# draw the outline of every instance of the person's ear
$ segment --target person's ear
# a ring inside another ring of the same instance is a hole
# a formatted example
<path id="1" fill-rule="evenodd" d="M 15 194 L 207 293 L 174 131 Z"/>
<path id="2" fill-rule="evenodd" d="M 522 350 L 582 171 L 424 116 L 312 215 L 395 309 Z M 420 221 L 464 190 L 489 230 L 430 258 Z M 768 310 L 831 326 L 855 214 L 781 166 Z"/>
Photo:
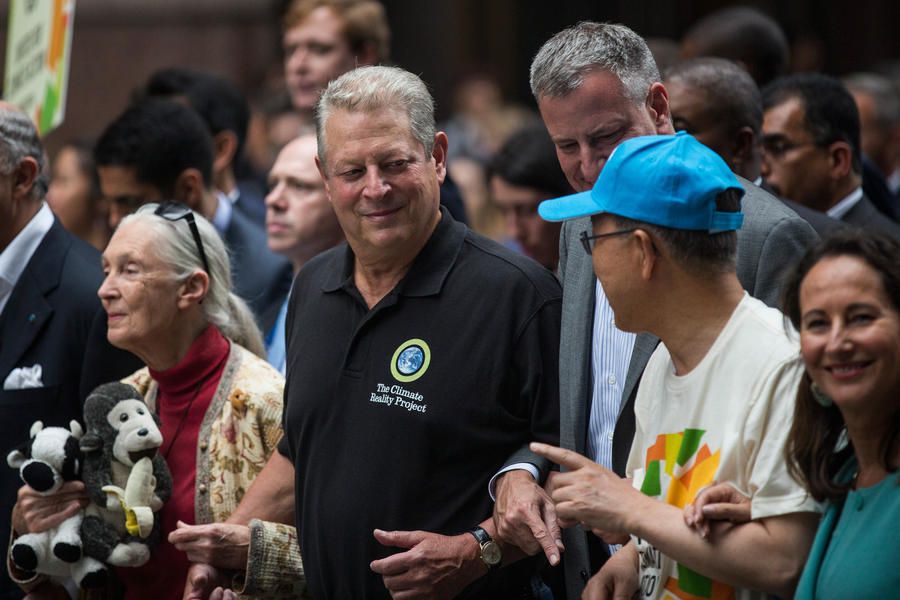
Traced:
<path id="1" fill-rule="evenodd" d="M 197 271 L 188 277 L 179 288 L 177 304 L 179 308 L 186 309 L 197 304 L 201 304 L 208 292 L 210 282 L 209 275 L 203 271 Z"/>
<path id="2" fill-rule="evenodd" d="M 235 159 L 238 147 L 238 140 L 237 135 L 232 131 L 226 130 L 220 132 L 214 136 L 213 140 L 214 144 L 214 152 L 213 169 L 214 173 L 218 173 L 229 167 Z"/>
<path id="3" fill-rule="evenodd" d="M 327 197 L 331 202 L 331 196 L 329 178 L 328 178 L 325 165 L 321 162 L 318 153 L 314 158 L 317 169 L 323 182 Z"/>
<path id="4" fill-rule="evenodd" d="M 652 237 L 648 232 L 642 229 L 637 229 L 634 233 L 639 270 L 640 275 L 643 280 L 649 281 L 652 277 L 656 263 L 658 259 L 658 252 Z"/>
<path id="5" fill-rule="evenodd" d="M 757 146 L 757 140 L 752 128 L 748 126 L 739 128 L 733 138 L 732 157 L 732 168 L 736 173 L 741 174 L 744 166 L 753 162 L 756 157 L 758 151 Z"/>
<path id="6" fill-rule="evenodd" d="M 202 207 L 205 188 L 205 182 L 203 177 L 199 170 L 195 168 L 188 168 L 181 172 L 177 178 L 174 187 L 173 194 L 175 200 L 184 204 L 196 212 L 203 214 Z"/>
<path id="7" fill-rule="evenodd" d="M 446 176 L 447 166 L 448 144 L 447 136 L 444 132 L 440 131 L 435 133 L 432 153 L 438 178 L 440 184 L 442 185 Z"/>
<path id="8" fill-rule="evenodd" d="M 847 142 L 841 141 L 837 141 L 830 144 L 827 148 L 830 163 L 829 168 L 829 174 L 833 180 L 840 180 L 846 177 L 853 172 L 853 152 L 851 146 Z"/>
<path id="9" fill-rule="evenodd" d="M 669 109 L 668 94 L 663 84 L 659 82 L 655 82 L 650 86 L 646 100 L 646 108 L 653 121 L 658 134 L 667 134 L 674 133 Z"/>
<path id="10" fill-rule="evenodd" d="M 13 196 L 19 199 L 28 197 L 31 193 L 40 170 L 37 161 L 32 157 L 25 157 L 19 162 L 14 171 L 13 188 Z"/>

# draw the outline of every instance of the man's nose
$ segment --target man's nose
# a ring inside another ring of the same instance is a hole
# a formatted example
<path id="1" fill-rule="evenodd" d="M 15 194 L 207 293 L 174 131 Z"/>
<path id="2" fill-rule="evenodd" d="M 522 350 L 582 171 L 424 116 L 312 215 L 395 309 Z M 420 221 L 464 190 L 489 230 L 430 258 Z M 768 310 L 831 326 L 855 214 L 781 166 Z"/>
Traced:
<path id="1" fill-rule="evenodd" d="M 587 182 L 593 185 L 596 181 L 605 163 L 605 159 L 598 153 L 589 147 L 587 147 L 581 150 L 580 162 L 580 166 L 582 178 Z"/>
<path id="2" fill-rule="evenodd" d="M 309 52 L 304 48 L 296 48 L 291 54 L 288 60 L 288 65 L 290 70 L 304 70 L 308 65 L 308 60 Z"/>
<path id="3" fill-rule="evenodd" d="M 767 154 L 763 151 L 760 164 L 760 175 L 764 178 L 768 178 L 771 174 L 772 170 L 770 162 L 770 159 Z"/>
<path id="4" fill-rule="evenodd" d="M 376 166 L 367 170 L 364 179 L 364 188 L 363 193 L 368 197 L 378 198 L 383 196 L 387 191 L 389 187 L 386 183 L 382 174 Z"/>
<path id="5" fill-rule="evenodd" d="M 280 207 L 283 203 L 283 184 L 279 183 L 265 196 L 264 203 L 267 208 L 275 208 Z"/>

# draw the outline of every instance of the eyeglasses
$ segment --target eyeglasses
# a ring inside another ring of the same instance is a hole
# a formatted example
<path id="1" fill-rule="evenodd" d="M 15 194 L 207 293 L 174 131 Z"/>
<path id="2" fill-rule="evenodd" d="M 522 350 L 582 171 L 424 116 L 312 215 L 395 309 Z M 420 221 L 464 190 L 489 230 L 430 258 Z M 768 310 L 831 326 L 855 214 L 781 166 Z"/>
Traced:
<path id="1" fill-rule="evenodd" d="M 207 275 L 211 278 L 211 274 L 200 235 L 195 220 L 192 210 L 186 206 L 182 204 L 174 202 L 163 202 L 155 209 L 154 214 L 173 222 L 183 219 L 187 221 L 191 232 L 198 250 L 198 252 Z"/>
<path id="2" fill-rule="evenodd" d="M 636 227 L 602 234 L 589 234 L 586 230 L 581 232 L 580 236 L 580 240 L 585 251 L 589 255 L 593 254 L 594 241 L 599 239 L 621 235 L 632 233 L 638 229 Z"/>
<path id="3" fill-rule="evenodd" d="M 801 142 L 793 142 L 781 136 L 773 136 L 771 137 L 764 137 L 762 141 L 762 146 L 764 153 L 774 158 L 780 158 L 792 150 L 808 146 L 819 146 L 814 141 Z"/>

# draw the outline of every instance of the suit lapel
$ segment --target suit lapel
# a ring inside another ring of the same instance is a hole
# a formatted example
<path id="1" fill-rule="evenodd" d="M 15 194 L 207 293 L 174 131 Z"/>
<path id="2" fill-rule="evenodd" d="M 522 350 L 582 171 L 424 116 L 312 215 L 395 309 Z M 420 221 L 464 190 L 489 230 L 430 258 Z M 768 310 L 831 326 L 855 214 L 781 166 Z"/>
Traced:
<path id="1" fill-rule="evenodd" d="M 567 264 L 562 317 L 562 330 L 574 332 L 572 336 L 566 338 L 569 347 L 560 348 L 561 422 L 561 444 L 584 454 L 586 448 L 587 416 L 591 401 L 591 367 L 594 307 L 595 303 L 595 278 L 589 256 L 584 253 L 576 232 L 590 227 L 590 219 L 584 218 L 566 223 Z"/>
<path id="2" fill-rule="evenodd" d="M 33 255 L 14 288 L 0 319 L 0 377 L 4 380 L 12 369 L 23 365 L 16 364 L 30 347 L 46 322 L 53 315 L 53 308 L 45 297 L 58 286 L 61 275 L 62 260 L 71 243 L 57 220 L 54 224 L 50 229 Z"/>
<path id="3" fill-rule="evenodd" d="M 631 397 L 636 386 L 639 381 L 649 359 L 659 342 L 658 338 L 648 333 L 641 333 L 636 336 L 634 347 L 623 390 L 622 399 L 620 403 L 619 416 L 621 416 L 622 411 L 627 404 L 627 400 Z"/>

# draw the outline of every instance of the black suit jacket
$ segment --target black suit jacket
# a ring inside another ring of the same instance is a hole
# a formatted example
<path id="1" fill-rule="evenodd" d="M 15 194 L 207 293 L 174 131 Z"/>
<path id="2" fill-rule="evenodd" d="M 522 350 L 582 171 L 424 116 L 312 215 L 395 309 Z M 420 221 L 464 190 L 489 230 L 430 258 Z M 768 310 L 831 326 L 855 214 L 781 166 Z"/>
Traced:
<path id="1" fill-rule="evenodd" d="M 862 199 L 855 205 L 843 216 L 841 220 L 846 223 L 868 231 L 877 231 L 888 235 L 900 241 L 900 225 L 891 220 L 880 212 L 876 208 L 865 194 Z"/>
<path id="2" fill-rule="evenodd" d="M 265 232 L 240 211 L 234 210 L 231 217 L 231 221 L 223 236 L 229 250 L 233 279 L 233 291 L 248 303 L 259 325 L 262 321 L 263 315 L 280 305 L 290 288 L 292 280 L 292 267 L 286 259 L 271 252 L 268 248 Z"/>
<path id="3" fill-rule="evenodd" d="M 142 366 L 134 356 L 111 347 L 106 340 L 106 317 L 96 293 L 103 278 L 99 254 L 95 249 L 67 232 L 56 220 L 29 261 L 0 316 L 0 383 L 4 382 L 14 368 L 41 365 L 43 388 L 0 391 L 0 443 L 3 447 L 3 458 L 12 449 L 28 441 L 31 424 L 39 418 L 46 425 L 67 426 L 71 419 L 81 420 L 81 407 L 86 394 L 97 384 L 123 377 Z M 21 482 L 16 471 L 4 465 L 0 467 L 0 539 L 7 540 L 9 535 L 10 515 Z M 8 579 L 5 567 L 0 578 L 0 598 L 22 598 L 22 592 Z"/>

